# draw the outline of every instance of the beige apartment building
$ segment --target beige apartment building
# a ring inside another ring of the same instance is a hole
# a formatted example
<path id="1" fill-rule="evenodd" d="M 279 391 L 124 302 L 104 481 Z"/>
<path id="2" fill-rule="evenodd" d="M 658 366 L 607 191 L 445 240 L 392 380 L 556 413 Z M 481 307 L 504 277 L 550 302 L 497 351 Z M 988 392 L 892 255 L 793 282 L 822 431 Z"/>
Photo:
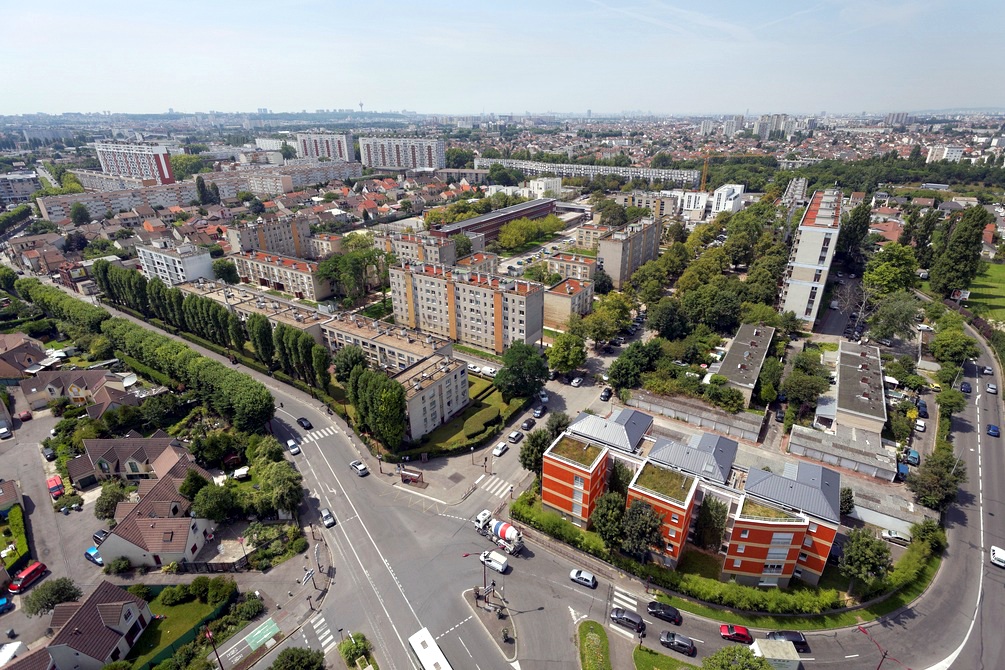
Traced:
<path id="1" fill-rule="evenodd" d="M 319 259 L 324 259 L 336 253 L 342 253 L 342 249 L 343 235 L 327 233 L 320 233 L 309 238 L 309 242 L 312 258 Z"/>
<path id="2" fill-rule="evenodd" d="M 611 278 L 615 289 L 620 290 L 640 266 L 647 262 L 658 258 L 662 233 L 662 223 L 652 220 L 641 220 L 609 233 L 601 238 L 598 245 L 598 264 Z"/>
<path id="3" fill-rule="evenodd" d="M 421 361 L 392 377 L 404 387 L 406 400 L 407 436 L 415 441 L 456 416 L 469 404 L 470 400 L 466 365 L 462 361 L 446 356 L 437 355 Z"/>
<path id="4" fill-rule="evenodd" d="M 557 253 L 547 257 L 548 273 L 558 273 L 564 278 L 570 278 L 582 280 L 592 280 L 595 274 L 597 266 L 597 259 L 581 255 L 564 253 Z"/>
<path id="5" fill-rule="evenodd" d="M 592 223 L 588 223 L 581 226 L 574 231 L 575 244 L 577 248 L 584 249 L 595 249 L 603 236 L 615 230 L 612 226 L 603 225 Z"/>
<path id="6" fill-rule="evenodd" d="M 227 257 L 235 263 L 241 283 L 251 284 L 269 290 L 274 290 L 293 295 L 298 299 L 317 301 L 331 297 L 333 293 L 331 283 L 317 278 L 318 264 L 286 256 L 252 250 L 238 253 Z"/>
<path id="7" fill-rule="evenodd" d="M 394 310 L 395 323 L 492 351 L 499 355 L 514 342 L 536 343 L 541 339 L 543 326 L 543 306 L 544 286 L 538 283 L 441 265 L 423 264 L 404 264 L 390 269 L 390 284 Z"/>
<path id="8" fill-rule="evenodd" d="M 464 268 L 474 272 L 481 272 L 491 274 L 497 273 L 499 263 L 499 256 L 490 252 L 475 252 L 456 261 L 455 265 L 459 268 Z"/>
<path id="9" fill-rule="evenodd" d="M 564 330 L 572 314 L 584 316 L 592 310 L 594 291 L 592 282 L 569 278 L 546 290 L 544 297 L 544 326 L 551 329 Z"/>
<path id="10" fill-rule="evenodd" d="M 160 278 L 166 285 L 171 286 L 200 278 L 214 278 L 212 260 L 209 250 L 190 244 L 183 244 L 176 246 L 169 240 L 154 240 L 150 246 L 135 245 L 142 273 L 148 279 Z"/>
<path id="11" fill-rule="evenodd" d="M 842 194 L 840 190 L 832 188 L 814 193 L 798 227 L 791 249 L 779 306 L 779 312 L 791 311 L 811 329 L 817 317 L 837 243 L 840 224 Z"/>
<path id="12" fill-rule="evenodd" d="M 438 237 L 401 233 L 394 233 L 386 235 L 374 235 L 374 244 L 377 250 L 394 253 L 399 261 L 410 261 L 449 265 L 454 265 L 457 259 L 455 241 L 449 238 Z"/>
<path id="13" fill-rule="evenodd" d="M 233 251 L 244 251 L 259 250 L 299 258 L 311 258 L 310 231 L 310 220 L 303 216 L 266 214 L 248 223 L 227 226 L 227 237 Z"/>
<path id="14" fill-rule="evenodd" d="M 411 367 L 417 363 L 437 355 L 451 357 L 453 343 L 445 338 L 382 322 L 357 314 L 339 313 L 321 325 L 323 343 L 333 352 L 347 346 L 359 346 L 367 356 L 372 368 L 387 370 L 392 375 Z"/>
<path id="15" fill-rule="evenodd" d="M 677 213 L 678 201 L 675 197 L 657 192 L 636 190 L 626 193 L 616 194 L 613 198 L 618 204 L 626 208 L 630 206 L 648 208 L 652 216 L 658 218 L 673 216 Z"/>

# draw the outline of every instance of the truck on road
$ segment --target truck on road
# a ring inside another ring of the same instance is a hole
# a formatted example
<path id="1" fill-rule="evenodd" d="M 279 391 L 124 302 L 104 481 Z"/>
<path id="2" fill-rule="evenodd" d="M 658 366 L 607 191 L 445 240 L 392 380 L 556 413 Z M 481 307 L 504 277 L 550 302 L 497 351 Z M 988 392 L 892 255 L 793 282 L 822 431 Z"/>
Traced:
<path id="1" fill-rule="evenodd" d="M 518 554 L 523 548 L 522 535 L 518 529 L 508 522 L 493 518 L 492 513 L 488 510 L 483 510 L 474 518 L 473 523 L 480 534 L 489 538 L 501 549 L 512 555 Z"/>

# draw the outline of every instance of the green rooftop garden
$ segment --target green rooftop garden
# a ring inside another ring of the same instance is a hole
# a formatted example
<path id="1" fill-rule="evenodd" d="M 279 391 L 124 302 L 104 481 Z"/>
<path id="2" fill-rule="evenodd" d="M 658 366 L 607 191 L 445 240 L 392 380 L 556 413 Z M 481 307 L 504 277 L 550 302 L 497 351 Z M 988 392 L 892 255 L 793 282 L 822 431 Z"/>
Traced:
<path id="1" fill-rule="evenodd" d="M 636 485 L 674 500 L 683 502 L 691 489 L 694 478 L 679 471 L 657 466 L 651 463 L 646 463 L 636 480 Z"/>
<path id="2" fill-rule="evenodd" d="M 577 463 L 587 468 L 594 463 L 601 451 L 600 447 L 591 444 L 587 444 L 566 435 L 553 447 L 551 453 Z"/>
<path id="3" fill-rule="evenodd" d="M 789 519 L 794 520 L 800 518 L 776 508 L 763 504 L 759 503 L 747 498 L 743 505 L 740 516 L 749 518 L 754 517 L 777 519 Z"/>

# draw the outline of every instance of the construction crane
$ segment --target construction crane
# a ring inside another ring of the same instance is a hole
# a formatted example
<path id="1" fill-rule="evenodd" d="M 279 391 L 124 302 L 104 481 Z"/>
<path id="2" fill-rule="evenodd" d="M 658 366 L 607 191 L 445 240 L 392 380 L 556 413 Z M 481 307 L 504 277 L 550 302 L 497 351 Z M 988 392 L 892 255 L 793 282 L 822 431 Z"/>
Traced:
<path id="1" fill-rule="evenodd" d="M 756 156 L 759 154 L 739 153 L 718 153 L 710 152 L 705 155 L 700 184 L 699 191 L 704 191 L 706 186 L 710 158 L 736 158 Z"/>

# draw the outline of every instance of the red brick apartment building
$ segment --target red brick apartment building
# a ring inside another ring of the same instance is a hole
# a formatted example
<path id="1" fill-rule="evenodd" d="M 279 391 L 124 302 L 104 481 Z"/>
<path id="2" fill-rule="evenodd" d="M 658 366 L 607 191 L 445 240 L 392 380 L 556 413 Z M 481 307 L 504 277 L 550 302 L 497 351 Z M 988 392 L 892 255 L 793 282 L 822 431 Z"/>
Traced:
<path id="1" fill-rule="evenodd" d="M 648 503 L 663 520 L 660 559 L 666 566 L 675 569 L 703 502 L 712 496 L 728 507 L 727 524 L 719 550 L 724 562 L 720 578 L 750 585 L 787 586 L 793 577 L 816 585 L 823 571 L 839 526 L 840 474 L 813 463 L 786 464 L 780 475 L 756 468 L 747 470 L 733 467 L 738 445 L 734 440 L 708 433 L 695 435 L 685 442 L 648 437 L 653 419 L 644 413 L 625 409 L 607 419 L 583 413 L 543 455 L 543 505 L 560 512 L 578 526 L 586 528 L 597 499 L 606 492 L 607 473 L 616 457 L 636 471 L 628 489 L 627 506 L 637 499 Z"/>

